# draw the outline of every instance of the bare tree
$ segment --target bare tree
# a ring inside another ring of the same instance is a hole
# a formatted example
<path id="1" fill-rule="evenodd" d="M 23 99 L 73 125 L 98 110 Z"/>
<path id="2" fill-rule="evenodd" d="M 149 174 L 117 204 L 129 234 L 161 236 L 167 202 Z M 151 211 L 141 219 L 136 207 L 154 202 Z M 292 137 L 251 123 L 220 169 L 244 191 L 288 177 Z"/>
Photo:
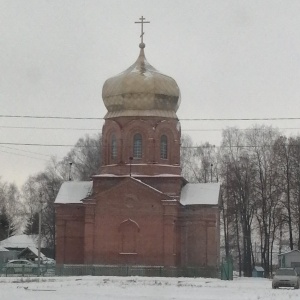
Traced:
<path id="1" fill-rule="evenodd" d="M 101 135 L 99 134 L 92 137 L 87 134 L 84 138 L 80 138 L 75 145 L 62 161 L 57 164 L 57 170 L 65 180 L 90 180 L 92 175 L 98 174 L 101 164 L 101 156 L 102 142 Z"/>
<path id="2" fill-rule="evenodd" d="M 204 143 L 200 145 L 194 145 L 189 135 L 183 135 L 181 141 L 181 160 L 182 174 L 185 178 L 191 182 L 203 182 L 203 183 L 215 181 L 216 183 L 218 180 L 218 154 L 215 146 L 208 143 Z"/>
<path id="3" fill-rule="evenodd" d="M 289 138 L 290 155 L 291 157 L 290 161 L 291 165 L 291 182 L 290 186 L 291 192 L 291 208 L 293 227 L 298 235 L 297 236 L 297 248 L 300 249 L 300 137 Z"/>
<path id="4" fill-rule="evenodd" d="M 268 276 L 270 271 L 270 267 L 272 259 L 270 255 L 273 245 L 272 240 L 272 236 L 274 236 L 277 225 L 274 217 L 276 214 L 279 203 L 281 193 L 280 190 L 277 169 L 277 165 L 273 150 L 273 145 L 276 139 L 279 135 L 277 131 L 270 127 L 262 126 L 256 126 L 247 131 L 245 135 L 249 146 L 250 146 L 248 151 L 253 162 L 255 170 L 253 181 L 255 184 L 254 188 L 255 194 L 256 207 L 255 216 L 259 227 L 260 239 L 261 261 L 265 271 L 265 276 Z"/>
<path id="5" fill-rule="evenodd" d="M 55 241 L 55 221 L 54 202 L 63 181 L 67 181 L 71 175 L 73 180 L 90 180 L 90 177 L 98 172 L 101 161 L 101 138 L 99 134 L 93 137 L 87 135 L 83 138 L 79 139 L 74 147 L 62 161 L 58 161 L 54 158 L 52 158 L 45 170 L 35 175 L 28 178 L 28 179 L 22 188 L 22 191 L 28 222 L 33 225 L 36 214 L 40 208 L 40 204 L 42 201 L 42 235 L 47 247 L 52 249 L 54 253 Z M 72 170 L 70 170 L 70 162 L 72 162 Z"/>
<path id="6" fill-rule="evenodd" d="M 28 232 L 32 232 L 33 230 L 33 226 L 36 214 L 38 213 L 39 209 L 40 198 L 38 190 L 38 182 L 37 182 L 35 177 L 34 176 L 30 176 L 22 187 L 22 196 L 24 207 L 24 212 L 26 215 L 27 222 L 26 227 L 26 233 L 24 234 L 29 234 Z"/>
<path id="7" fill-rule="evenodd" d="M 280 178 L 282 193 L 283 197 L 282 198 L 283 206 L 285 210 L 285 216 L 284 220 L 288 226 L 289 238 L 289 245 L 291 250 L 293 250 L 294 246 L 293 228 L 292 211 L 292 175 L 293 171 L 292 156 L 292 152 L 293 148 L 292 143 L 291 145 L 292 140 L 288 140 L 285 136 L 280 136 L 276 141 L 274 145 L 274 149 L 275 157 L 278 169 L 278 175 Z"/>
<path id="8" fill-rule="evenodd" d="M 251 160 L 245 146 L 245 139 L 242 133 L 237 128 L 229 128 L 223 131 L 222 154 L 226 159 L 222 161 L 222 174 L 226 169 L 226 187 L 231 191 L 227 193 L 227 206 L 231 206 L 234 207 L 235 221 L 235 231 L 237 234 L 237 243 L 240 273 L 242 268 L 245 276 L 251 276 L 252 272 L 252 254 L 251 229 L 255 208 L 255 203 L 253 195 L 253 181 L 252 181 L 254 170 L 253 162 Z M 242 240 L 240 245 L 240 230 L 241 228 Z"/>
<path id="9" fill-rule="evenodd" d="M 181 136 L 181 146 L 180 159 L 182 171 L 182 176 L 186 179 L 191 182 L 195 182 L 196 181 L 195 174 L 193 167 L 193 160 L 192 162 L 194 155 L 194 146 L 192 140 L 190 136 L 186 134 L 185 134 Z"/>

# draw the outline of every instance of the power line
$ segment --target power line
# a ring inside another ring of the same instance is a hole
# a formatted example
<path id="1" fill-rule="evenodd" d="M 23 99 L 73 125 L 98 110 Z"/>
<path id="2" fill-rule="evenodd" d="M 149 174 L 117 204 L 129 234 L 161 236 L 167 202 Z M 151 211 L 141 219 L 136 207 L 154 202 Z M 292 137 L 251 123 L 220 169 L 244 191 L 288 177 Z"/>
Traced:
<path id="1" fill-rule="evenodd" d="M 9 154 L 11 155 L 15 155 L 29 158 L 38 160 L 47 161 L 48 161 L 48 160 L 41 158 L 39 158 L 23 154 L 11 152 L 6 151 L 2 150 L 0 150 L 0 152 Z"/>
<path id="2" fill-rule="evenodd" d="M 264 148 L 268 147 L 269 148 L 275 146 L 273 145 L 237 145 L 225 146 L 205 145 L 199 146 L 181 146 L 181 149 L 200 149 L 198 148 L 207 149 L 213 149 L 217 148 L 219 149 L 234 148 L 238 149 L 239 148 L 243 149 L 248 148 Z M 27 146 L 33 146 L 54 147 L 76 147 L 81 148 L 86 146 L 69 145 L 63 144 L 45 144 L 15 143 L 2 143 L 0 142 L 1 145 L 8 144 Z M 14 155 L 26 157 L 33 159 L 45 161 L 49 161 L 48 160 L 23 154 L 5 151 L 4 150 L 0 150 L 0 152 L 9 154 Z M 52 157 L 54 155 L 51 155 L 43 154 L 25 150 L 18 149 L 10 147 L 0 146 L 0 147 L 19 151 L 24 152 L 40 155 L 48 157 Z M 292 144 L 288 146 L 295 147 L 300 147 L 300 145 L 294 145 Z M 97 146 L 94 146 L 94 148 L 97 148 Z"/>
<path id="3" fill-rule="evenodd" d="M 220 128 L 218 129 L 182 129 L 182 131 L 186 131 L 191 132 L 195 131 L 198 132 L 217 132 L 225 130 Z M 242 131 L 262 131 L 266 129 L 262 128 L 235 128 L 235 130 Z M 300 127 L 289 128 L 283 127 L 277 127 L 274 129 L 285 130 L 300 130 Z"/>
<path id="4" fill-rule="evenodd" d="M 104 118 L 94 117 L 77 117 L 59 116 L 41 116 L 23 115 L 0 115 L 0 118 L 21 118 L 38 119 L 57 119 L 74 120 L 104 120 Z"/>
<path id="5" fill-rule="evenodd" d="M 300 120 L 300 117 L 266 117 L 262 118 L 181 118 L 178 120 L 183 121 L 265 121 L 286 120 Z M 22 115 L 0 115 L 0 118 L 19 118 L 40 119 L 53 119 L 74 120 L 105 120 L 104 117 L 81 117 L 59 116 L 44 116 Z"/>
<path id="6" fill-rule="evenodd" d="M 28 129 L 33 130 L 31 129 L 42 130 L 61 130 L 82 131 L 101 131 L 101 128 L 81 128 L 77 127 L 71 128 L 73 127 L 49 127 L 29 126 L 1 126 L 0 124 L 0 128 L 7 129 Z M 183 132 L 219 132 L 224 130 L 224 128 L 217 128 L 199 129 L 195 128 L 197 129 L 182 129 Z M 285 130 L 300 130 L 300 127 L 276 127 L 276 129 Z M 236 130 L 244 131 L 259 130 L 265 130 L 262 128 L 236 128 Z"/>
<path id="7" fill-rule="evenodd" d="M 46 130 L 66 130 L 91 131 L 99 131 L 102 129 L 98 128 L 80 128 L 62 127 L 47 127 L 29 126 L 0 126 L 0 128 L 9 129 L 29 129 Z"/>
<path id="8" fill-rule="evenodd" d="M 201 146 L 201 145 L 199 146 L 181 146 L 182 149 L 190 149 L 205 148 L 209 149 L 216 148 L 222 149 L 226 148 L 243 148 L 241 149 L 248 148 L 266 148 L 277 147 L 274 145 L 227 145 L 229 146 L 223 145 L 219 146 L 211 145 L 206 146 L 206 145 Z M 288 144 L 285 146 L 292 147 L 300 147 L 300 144 Z M 277 148 L 279 147 L 278 145 Z"/>
<path id="9" fill-rule="evenodd" d="M 73 144 L 49 144 L 33 143 L 22 143 L 6 142 L 0 142 L 0 145 L 10 145 L 27 146 L 34 146 L 51 147 L 82 147 L 86 147 L 84 146 L 77 146 Z"/>
<path id="10" fill-rule="evenodd" d="M 222 146 L 210 145 L 197 145 L 195 146 L 182 146 L 179 148 L 183 149 L 187 149 L 208 148 L 259 148 L 268 147 L 272 147 L 275 145 L 232 145 L 228 146 L 220 145 Z M 0 142 L 0 145 L 6 145 L 27 146 L 31 146 L 52 147 L 69 147 L 80 148 L 84 148 L 87 146 L 83 145 L 65 144 L 52 144 L 32 143 L 20 143 L 4 142 Z M 296 147 L 300 147 L 300 145 L 294 144 L 296 145 L 290 144 L 287 146 Z M 91 146 L 91 145 L 88 147 L 96 148 L 99 146 Z M 24 150 L 19 150 L 22 151 L 26 151 Z M 50 156 L 52 155 L 48 155 L 46 156 Z M 30 152 L 33 153 L 35 152 Z M 37 154 L 39 153 L 34 153 Z"/>
<path id="11" fill-rule="evenodd" d="M 37 155 L 49 157 L 53 157 L 53 155 L 45 154 L 43 154 L 27 150 L 20 149 L 11 147 L 4 146 L 0 146 L 0 148 L 11 149 L 11 150 L 24 152 Z M 2 152 L 4 152 L 3 150 Z M 7 153 L 9 153 L 8 151 Z"/>
<path id="12" fill-rule="evenodd" d="M 265 121 L 284 120 L 300 120 L 300 117 L 275 117 L 271 118 L 183 118 L 179 120 L 181 121 Z"/>

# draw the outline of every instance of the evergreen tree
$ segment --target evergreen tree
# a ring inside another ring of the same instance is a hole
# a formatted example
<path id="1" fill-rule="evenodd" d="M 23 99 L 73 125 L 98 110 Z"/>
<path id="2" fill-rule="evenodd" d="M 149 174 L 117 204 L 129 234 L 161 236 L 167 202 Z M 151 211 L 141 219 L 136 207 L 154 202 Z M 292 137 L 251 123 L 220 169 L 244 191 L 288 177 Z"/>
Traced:
<path id="1" fill-rule="evenodd" d="M 39 228 L 39 215 L 37 211 L 36 213 L 31 216 L 28 218 L 26 226 L 24 231 L 22 232 L 27 235 L 38 234 Z"/>
<path id="2" fill-rule="evenodd" d="M 3 240 L 9 237 L 14 235 L 16 230 L 14 225 L 10 221 L 5 209 L 3 207 L 0 214 L 0 240 Z"/>

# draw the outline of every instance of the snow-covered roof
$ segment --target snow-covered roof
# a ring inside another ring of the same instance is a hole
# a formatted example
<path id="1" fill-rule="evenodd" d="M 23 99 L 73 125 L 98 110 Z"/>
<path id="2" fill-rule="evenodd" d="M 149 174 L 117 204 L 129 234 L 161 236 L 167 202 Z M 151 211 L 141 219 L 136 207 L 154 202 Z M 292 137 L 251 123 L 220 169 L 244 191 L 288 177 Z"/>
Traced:
<path id="1" fill-rule="evenodd" d="M 18 256 L 19 257 L 28 249 L 34 254 L 38 257 L 38 249 L 35 247 L 29 246 L 31 247 L 28 247 L 21 251 Z M 40 251 L 40 256 L 42 259 L 47 257 L 42 253 Z"/>
<path id="2" fill-rule="evenodd" d="M 132 177 L 136 178 L 145 177 L 181 177 L 181 175 L 173 174 L 167 174 L 169 173 L 162 174 L 150 175 L 138 174 L 132 173 L 131 176 L 128 174 L 121 175 L 111 174 L 103 174 L 93 175 L 93 177 L 126 177 Z"/>
<path id="3" fill-rule="evenodd" d="M 16 236 L 12 236 L 4 240 L 0 241 L 0 246 L 6 248 L 19 248 L 36 247 L 37 245 L 38 236 L 36 235 L 14 235 Z"/>
<path id="4" fill-rule="evenodd" d="M 147 184 L 142 181 L 132 177 L 130 177 L 131 179 L 136 181 L 140 183 L 145 186 L 146 186 L 151 189 L 161 194 L 163 194 L 163 193 L 152 186 Z"/>
<path id="5" fill-rule="evenodd" d="M 183 205 L 217 205 L 219 201 L 219 199 L 220 183 L 188 183 L 183 187 L 181 192 L 180 203 Z"/>
<path id="6" fill-rule="evenodd" d="M 7 252 L 10 251 L 5 248 L 1 246 L 0 247 L 0 252 Z"/>
<path id="7" fill-rule="evenodd" d="M 81 200 L 82 200 L 88 196 L 89 196 L 92 190 L 93 185 L 92 181 L 67 181 L 69 182 L 64 182 L 61 186 L 58 194 L 56 198 L 55 203 L 62 203 L 60 204 L 69 203 L 82 203 Z"/>
<path id="8" fill-rule="evenodd" d="M 259 272 L 264 272 L 264 268 L 260 266 L 254 266 L 254 270 L 255 270 Z"/>
<path id="9" fill-rule="evenodd" d="M 292 250 L 284 253 L 278 254 L 278 256 L 287 255 L 292 254 L 290 253 L 296 252 L 300 253 L 300 251 L 296 249 L 294 250 Z"/>

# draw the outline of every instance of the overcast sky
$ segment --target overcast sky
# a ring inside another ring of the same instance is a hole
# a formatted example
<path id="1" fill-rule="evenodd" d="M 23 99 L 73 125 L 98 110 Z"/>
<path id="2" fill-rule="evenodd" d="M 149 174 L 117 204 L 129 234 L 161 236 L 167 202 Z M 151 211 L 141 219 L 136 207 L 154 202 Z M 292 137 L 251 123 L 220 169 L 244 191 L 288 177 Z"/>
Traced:
<path id="1" fill-rule="evenodd" d="M 123 71 L 135 61 L 139 52 L 140 26 L 134 23 L 142 15 L 152 23 L 145 25 L 145 53 L 150 64 L 163 73 L 173 77 L 180 87 L 182 99 L 177 115 L 179 119 L 192 118 L 299 118 L 300 80 L 300 0 L 250 0 L 180 0 L 16 0 L 0 0 L 0 115 L 59 116 L 63 117 L 102 118 L 106 112 L 101 96 L 103 83 L 106 79 Z M 23 184 L 28 176 L 43 170 L 49 157 L 54 154 L 60 160 L 72 147 L 53 147 L 9 145 L 1 143 L 73 144 L 82 136 L 100 131 L 104 121 L 98 120 L 74 120 L 7 118 L 0 117 L 0 176 L 6 181 Z M 281 128 L 285 134 L 299 134 L 300 120 L 278 121 L 181 121 L 183 132 L 190 134 L 196 143 L 207 142 L 217 145 L 221 139 L 221 131 L 214 130 L 236 125 L 244 129 L 254 124 L 266 124 Z M 41 128 L 76 128 L 85 130 L 42 130 Z M 297 128 L 288 130 L 283 128 Z"/>

